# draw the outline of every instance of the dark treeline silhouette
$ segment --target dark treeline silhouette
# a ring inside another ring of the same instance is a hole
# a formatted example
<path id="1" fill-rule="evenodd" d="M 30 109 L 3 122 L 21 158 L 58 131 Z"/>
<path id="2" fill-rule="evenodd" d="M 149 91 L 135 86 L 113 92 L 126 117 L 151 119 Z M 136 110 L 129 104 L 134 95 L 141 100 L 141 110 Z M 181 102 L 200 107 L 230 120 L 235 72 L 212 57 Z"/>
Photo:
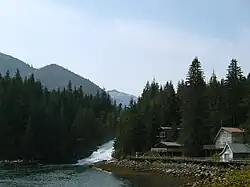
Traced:
<path id="1" fill-rule="evenodd" d="M 158 142 L 157 137 L 160 126 L 172 126 L 172 141 L 176 141 L 184 144 L 185 156 L 201 156 L 201 149 L 203 144 L 212 144 L 213 139 L 221 126 L 240 127 L 244 128 L 248 134 L 250 127 L 250 74 L 246 78 L 243 74 L 235 59 L 232 60 L 228 67 L 226 78 L 221 80 L 217 79 L 214 71 L 208 83 L 205 80 L 203 71 L 199 60 L 196 57 L 191 64 L 185 81 L 179 81 L 176 91 L 171 81 L 162 86 L 158 84 L 155 80 L 150 83 L 148 81 L 137 103 L 131 101 L 130 106 L 125 108 L 121 115 L 115 143 L 115 156 L 119 157 L 124 155 L 135 154 L 135 152 L 146 152 Z M 176 132 L 177 127 L 184 128 L 181 134 L 177 139 Z"/>
<path id="2" fill-rule="evenodd" d="M 94 96 L 90 95 L 85 95 L 82 87 L 73 89 L 70 81 L 68 87 L 62 90 L 56 90 L 50 91 L 39 82 L 35 80 L 33 74 L 28 78 L 22 79 L 18 70 L 16 75 L 12 78 L 9 72 L 0 76 L 0 159 L 37 159 L 45 163 L 68 163 L 75 162 L 77 158 L 89 155 L 96 146 L 114 137 L 116 122 L 119 115 L 119 108 L 112 104 L 109 95 L 104 91 L 98 93 Z"/>

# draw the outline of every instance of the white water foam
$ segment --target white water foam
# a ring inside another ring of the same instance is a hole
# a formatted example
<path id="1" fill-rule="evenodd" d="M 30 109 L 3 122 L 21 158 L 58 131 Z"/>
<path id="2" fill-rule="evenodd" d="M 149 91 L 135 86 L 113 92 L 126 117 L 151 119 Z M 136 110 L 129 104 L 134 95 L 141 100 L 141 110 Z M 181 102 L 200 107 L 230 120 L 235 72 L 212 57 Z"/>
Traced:
<path id="1" fill-rule="evenodd" d="M 89 157 L 84 159 L 78 160 L 78 163 L 75 165 L 87 165 L 102 161 L 107 161 L 112 159 L 112 154 L 114 150 L 114 140 L 112 140 L 98 147 L 97 151 L 94 151 Z"/>

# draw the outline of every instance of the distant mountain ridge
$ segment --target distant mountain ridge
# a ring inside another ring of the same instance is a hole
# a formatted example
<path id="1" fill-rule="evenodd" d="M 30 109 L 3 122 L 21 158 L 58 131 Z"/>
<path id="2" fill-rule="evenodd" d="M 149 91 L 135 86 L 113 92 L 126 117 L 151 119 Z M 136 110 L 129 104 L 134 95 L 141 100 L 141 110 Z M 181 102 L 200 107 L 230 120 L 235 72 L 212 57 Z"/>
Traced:
<path id="1" fill-rule="evenodd" d="M 91 81 L 63 67 L 56 64 L 50 64 L 38 69 L 34 68 L 28 64 L 16 58 L 6 54 L 0 53 L 0 74 L 5 75 L 8 69 L 11 76 L 14 76 L 18 68 L 22 77 L 29 76 L 33 73 L 36 79 L 39 79 L 43 85 L 44 85 L 50 90 L 59 88 L 63 88 L 68 86 L 69 81 L 70 79 L 73 87 L 79 87 L 81 84 L 84 92 L 88 94 L 96 94 L 97 92 L 102 90 L 100 87 Z M 121 103 L 123 106 L 128 105 L 132 97 L 137 102 L 137 97 L 126 93 L 118 91 L 114 89 L 107 91 L 114 101 L 115 99 L 117 104 Z"/>
<path id="2" fill-rule="evenodd" d="M 115 89 L 111 90 L 108 90 L 107 92 L 111 97 L 111 98 L 115 100 L 117 104 L 121 104 L 120 103 L 124 106 L 128 106 L 130 102 L 131 98 L 135 101 L 137 101 L 138 98 L 136 96 L 122 92 L 118 91 Z"/>
<path id="3" fill-rule="evenodd" d="M 32 67 L 26 63 L 18 59 L 6 54 L 0 53 L 0 73 L 3 75 L 9 70 L 11 76 L 15 75 L 17 69 L 19 69 L 20 73 L 22 77 L 27 76 L 31 73 L 35 71 L 36 69 Z"/>
<path id="4" fill-rule="evenodd" d="M 50 64 L 39 69 L 34 72 L 35 77 L 41 81 L 48 89 L 52 89 L 61 88 L 61 89 L 68 86 L 69 80 L 71 80 L 72 86 L 77 88 L 81 86 L 82 84 L 83 90 L 86 93 L 96 94 L 97 92 L 102 90 L 100 87 L 88 79 L 81 77 L 83 76 L 78 75 L 71 71 L 61 66 L 54 64 Z"/>
<path id="5" fill-rule="evenodd" d="M 40 80 L 42 84 L 46 86 L 49 90 L 54 89 L 67 87 L 69 80 L 71 81 L 72 85 L 72 87 L 79 87 L 81 84 L 84 92 L 88 94 L 96 94 L 97 92 L 102 90 L 99 86 L 95 84 L 91 81 L 66 69 L 65 68 L 55 64 L 51 64 L 38 69 L 36 69 L 32 67 L 26 63 L 18 59 L 6 54 L 0 53 L 0 73 L 3 75 L 7 74 L 6 73 L 8 69 L 9 71 L 11 76 L 14 76 L 18 68 L 22 77 L 23 77 L 31 75 L 33 73 L 35 77 L 36 78 Z"/>

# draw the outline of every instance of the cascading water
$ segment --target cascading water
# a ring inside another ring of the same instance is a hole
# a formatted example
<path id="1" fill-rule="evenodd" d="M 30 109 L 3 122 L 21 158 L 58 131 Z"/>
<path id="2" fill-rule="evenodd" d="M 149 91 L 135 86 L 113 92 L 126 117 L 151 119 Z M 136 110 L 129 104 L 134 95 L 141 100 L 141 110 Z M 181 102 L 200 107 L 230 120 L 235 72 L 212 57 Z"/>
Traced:
<path id="1" fill-rule="evenodd" d="M 112 154 L 114 150 L 114 140 L 112 140 L 98 147 L 97 151 L 95 151 L 87 158 L 79 160 L 77 164 L 75 165 L 86 165 L 91 164 L 102 161 L 107 161 L 112 159 Z"/>

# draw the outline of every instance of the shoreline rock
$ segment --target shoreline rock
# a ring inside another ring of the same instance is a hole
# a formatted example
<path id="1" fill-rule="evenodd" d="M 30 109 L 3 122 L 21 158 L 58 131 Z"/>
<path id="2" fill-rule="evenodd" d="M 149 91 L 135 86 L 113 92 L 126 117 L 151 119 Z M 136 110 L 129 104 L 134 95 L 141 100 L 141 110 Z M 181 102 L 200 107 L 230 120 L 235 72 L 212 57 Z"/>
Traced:
<path id="1" fill-rule="evenodd" d="M 123 169 L 129 169 L 133 170 L 137 172 L 152 172 L 162 174 L 167 176 L 180 177 L 184 177 L 192 181 L 182 186 L 191 186 L 193 187 L 198 186 L 202 186 L 211 183 L 215 181 L 221 181 L 225 180 L 225 176 L 231 172 L 235 170 L 241 170 L 245 168 L 245 166 L 238 166 L 234 168 L 220 166 L 214 165 L 203 164 L 187 163 L 181 163 L 171 162 L 167 163 L 159 162 L 149 162 L 145 161 L 141 162 L 125 159 L 121 160 L 114 160 L 106 162 L 98 163 L 93 166 L 100 169 L 115 173 L 121 173 Z"/>
<path id="2" fill-rule="evenodd" d="M 39 163 L 39 161 L 37 160 L 2 160 L 4 161 L 0 161 L 0 168 L 12 168 L 24 166 L 40 166 L 43 164 Z"/>

